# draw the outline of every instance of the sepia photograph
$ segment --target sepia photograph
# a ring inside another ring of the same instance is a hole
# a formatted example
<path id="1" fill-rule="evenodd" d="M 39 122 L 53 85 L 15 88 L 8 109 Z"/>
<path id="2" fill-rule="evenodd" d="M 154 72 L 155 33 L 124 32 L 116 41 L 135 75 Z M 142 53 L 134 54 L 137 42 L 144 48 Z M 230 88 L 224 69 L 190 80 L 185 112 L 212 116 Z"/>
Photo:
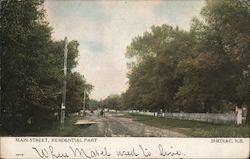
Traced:
<path id="1" fill-rule="evenodd" d="M 210 143 L 224 145 L 238 146 L 234 143 L 248 145 L 250 134 L 250 6 L 249 0 L 92 0 L 0 0 L 0 37 L 1 41 L 0 76 L 0 138 L 0 153 L 7 155 L 8 139 L 15 141 L 17 145 L 27 142 L 62 143 L 67 142 L 83 142 L 112 141 L 115 148 L 120 138 L 120 146 L 125 140 L 130 141 L 134 140 L 145 144 L 152 139 L 152 143 L 160 140 L 165 141 L 173 139 L 186 141 L 195 139 L 199 144 L 199 137 L 209 141 L 209 147 L 213 148 Z M 149 149 L 140 144 L 129 153 L 117 153 L 116 157 L 145 158 L 152 157 Z M 70 155 L 53 154 L 55 148 L 49 147 L 41 151 L 36 147 L 32 147 L 32 153 L 36 153 L 36 158 L 70 158 Z M 189 154 L 178 151 L 165 152 L 163 144 L 156 144 L 161 157 L 191 158 Z M 100 152 L 96 150 L 88 155 L 83 151 L 84 156 L 76 156 L 77 150 L 70 148 L 74 157 L 91 158 L 111 158 L 106 147 Z M 24 153 L 15 153 L 16 158 L 26 158 Z M 249 146 L 242 148 L 249 155 Z M 144 141 L 136 137 L 143 137 Z M 220 154 L 214 154 L 213 158 Z M 140 156 L 139 151 L 144 155 Z"/>

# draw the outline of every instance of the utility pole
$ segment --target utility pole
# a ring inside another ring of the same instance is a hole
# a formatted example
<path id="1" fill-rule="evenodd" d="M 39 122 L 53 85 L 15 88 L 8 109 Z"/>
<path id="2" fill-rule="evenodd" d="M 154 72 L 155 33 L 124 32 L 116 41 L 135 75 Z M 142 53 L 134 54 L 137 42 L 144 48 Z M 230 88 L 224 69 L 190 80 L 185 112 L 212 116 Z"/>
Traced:
<path id="1" fill-rule="evenodd" d="M 61 112 L 60 127 L 62 130 L 64 127 L 65 114 L 66 104 L 66 92 L 67 78 L 66 80 L 67 76 L 67 55 L 68 51 L 67 47 L 68 43 L 67 38 L 66 36 L 64 40 L 65 41 L 64 54 L 64 75 L 63 90 L 63 95 L 62 99 Z"/>
<path id="2" fill-rule="evenodd" d="M 86 103 L 85 105 L 86 101 L 86 89 L 84 87 L 84 99 L 83 108 L 83 112 L 84 114 L 86 107 Z"/>
<path id="3" fill-rule="evenodd" d="M 2 125 L 2 118 L 3 120 L 2 113 L 2 109 L 3 111 L 2 105 L 1 101 L 2 103 L 2 87 L 1 89 L 2 81 L 2 63 L 1 65 L 2 61 L 2 53 L 0 56 L 0 129 Z"/>

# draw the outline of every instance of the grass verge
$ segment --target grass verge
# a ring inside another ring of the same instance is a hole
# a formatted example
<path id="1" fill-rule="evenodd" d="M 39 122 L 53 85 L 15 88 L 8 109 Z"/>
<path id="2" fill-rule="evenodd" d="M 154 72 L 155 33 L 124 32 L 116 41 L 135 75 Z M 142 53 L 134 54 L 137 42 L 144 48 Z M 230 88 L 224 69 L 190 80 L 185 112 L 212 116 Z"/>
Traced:
<path id="1" fill-rule="evenodd" d="M 156 117 L 149 116 L 145 115 L 133 114 L 127 114 L 123 117 L 127 117 L 132 118 L 136 121 L 141 122 L 148 125 L 166 129 L 170 129 L 187 135 L 193 137 L 250 137 L 249 133 L 250 131 L 250 126 L 246 125 L 238 126 L 233 125 L 235 124 L 216 124 L 204 122 L 196 121 L 185 120 L 175 119 Z"/>
<path id="2" fill-rule="evenodd" d="M 46 129 L 40 130 L 35 130 L 31 131 L 28 133 L 23 134 L 20 136 L 73 136 L 71 135 L 75 133 L 73 132 L 76 132 L 80 130 L 81 129 L 73 124 L 79 119 L 81 119 L 84 117 L 76 117 L 70 116 L 72 117 L 67 117 L 65 118 L 64 129 L 60 129 L 60 121 L 56 122 L 58 123 L 53 123 L 51 126 Z"/>

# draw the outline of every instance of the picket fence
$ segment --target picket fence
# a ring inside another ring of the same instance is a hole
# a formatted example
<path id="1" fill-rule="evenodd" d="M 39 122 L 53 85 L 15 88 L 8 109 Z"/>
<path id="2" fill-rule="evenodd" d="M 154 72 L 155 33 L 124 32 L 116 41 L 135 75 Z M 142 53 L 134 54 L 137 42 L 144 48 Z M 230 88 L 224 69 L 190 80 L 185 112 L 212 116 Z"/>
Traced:
<path id="1" fill-rule="evenodd" d="M 233 112 L 231 113 L 165 113 L 149 112 L 145 112 L 137 110 L 128 110 L 124 112 L 131 113 L 140 114 L 145 115 L 161 117 L 171 118 L 175 119 L 190 120 L 200 121 L 214 123 L 225 123 L 223 124 L 230 123 L 235 123 L 236 117 L 234 113 Z"/>

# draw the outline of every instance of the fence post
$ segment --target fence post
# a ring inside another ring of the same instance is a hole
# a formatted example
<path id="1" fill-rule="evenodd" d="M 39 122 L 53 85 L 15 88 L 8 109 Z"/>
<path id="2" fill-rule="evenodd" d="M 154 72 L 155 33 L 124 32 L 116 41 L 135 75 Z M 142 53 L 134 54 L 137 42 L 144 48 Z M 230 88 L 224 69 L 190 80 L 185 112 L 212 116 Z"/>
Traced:
<path id="1" fill-rule="evenodd" d="M 241 125 L 242 123 L 242 108 L 238 108 L 236 105 L 236 111 L 235 109 L 236 117 L 236 123 L 237 125 Z"/>

